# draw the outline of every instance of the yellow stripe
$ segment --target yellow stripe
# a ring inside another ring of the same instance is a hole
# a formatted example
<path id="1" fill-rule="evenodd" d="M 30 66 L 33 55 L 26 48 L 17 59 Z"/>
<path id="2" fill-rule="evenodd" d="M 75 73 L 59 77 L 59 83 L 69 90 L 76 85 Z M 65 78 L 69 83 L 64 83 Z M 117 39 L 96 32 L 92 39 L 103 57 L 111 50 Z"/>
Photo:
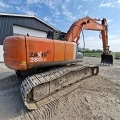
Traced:
<path id="1" fill-rule="evenodd" d="M 26 61 L 23 61 L 22 64 L 26 64 Z"/>

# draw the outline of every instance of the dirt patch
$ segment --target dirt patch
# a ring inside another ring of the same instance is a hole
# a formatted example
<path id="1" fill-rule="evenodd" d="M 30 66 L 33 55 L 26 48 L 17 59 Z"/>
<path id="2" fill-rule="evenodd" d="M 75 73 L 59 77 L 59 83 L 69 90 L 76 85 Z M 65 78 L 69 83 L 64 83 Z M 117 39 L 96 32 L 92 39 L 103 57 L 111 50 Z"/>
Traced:
<path id="1" fill-rule="evenodd" d="M 4 120 L 13 119 L 15 120 L 19 118 L 19 119 L 36 120 L 34 119 L 41 120 L 74 120 L 120 120 L 120 77 L 119 70 L 120 72 L 119 60 L 114 60 L 114 65 L 112 66 L 102 66 L 98 63 L 100 63 L 100 58 L 91 58 L 87 57 L 85 58 L 84 59 L 84 63 L 89 63 L 99 65 L 100 69 L 99 75 L 88 78 L 81 81 L 79 87 L 69 93 L 54 101 L 41 107 L 37 110 L 33 111 L 28 111 L 25 107 L 21 98 L 20 92 L 19 88 L 21 83 L 16 77 L 13 71 L 7 70 L 7 67 L 3 70 L 5 71 L 1 70 L 0 79 L 0 120 Z M 10 79 L 11 74 L 4 74 L 8 72 L 13 73 L 11 78 Z M 2 69 L 4 68 L 4 64 L 2 68 Z"/>
<path id="2" fill-rule="evenodd" d="M 120 118 L 120 91 L 120 86 L 117 86 L 107 79 L 101 76 L 95 76 L 91 78 L 88 78 L 82 81 L 80 87 L 70 93 L 64 98 L 61 99 L 61 101 L 58 106 L 58 110 L 57 115 L 54 119 L 55 120 L 57 119 L 62 120 L 74 120 L 72 119 L 79 120 L 119 120 Z"/>

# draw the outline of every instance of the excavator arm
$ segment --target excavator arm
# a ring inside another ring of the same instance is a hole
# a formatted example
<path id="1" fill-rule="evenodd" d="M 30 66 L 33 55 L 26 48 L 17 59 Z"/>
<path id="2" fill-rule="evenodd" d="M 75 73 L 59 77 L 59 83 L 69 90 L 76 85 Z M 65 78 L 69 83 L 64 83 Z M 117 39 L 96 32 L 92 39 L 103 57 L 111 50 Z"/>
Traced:
<path id="1" fill-rule="evenodd" d="M 99 19 L 87 17 L 80 19 L 73 23 L 67 33 L 64 38 L 64 40 L 71 42 L 73 42 L 73 41 L 77 43 L 77 45 L 80 38 L 80 34 L 82 30 L 89 30 L 100 31 L 101 35 L 101 37 L 103 45 L 103 53 L 101 55 L 101 63 L 106 64 L 113 64 L 113 56 L 111 55 L 111 51 L 109 50 L 108 41 L 108 28 L 107 21 L 104 17 L 101 21 L 102 21 L 101 23 L 97 22 L 101 20 Z"/>

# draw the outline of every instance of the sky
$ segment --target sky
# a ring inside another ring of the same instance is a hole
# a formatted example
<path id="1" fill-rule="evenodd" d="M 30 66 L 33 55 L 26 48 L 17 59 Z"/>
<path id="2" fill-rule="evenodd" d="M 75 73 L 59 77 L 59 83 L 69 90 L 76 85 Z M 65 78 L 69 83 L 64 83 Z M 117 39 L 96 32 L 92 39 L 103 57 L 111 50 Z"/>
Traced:
<path id="1" fill-rule="evenodd" d="M 120 0 L 15 0 L 0 0 L 0 12 L 4 12 L 9 13 L 34 15 L 48 23 L 56 28 L 61 31 L 66 32 L 67 32 L 72 23 L 81 18 L 88 16 L 92 18 L 99 18 L 101 19 L 106 18 L 108 23 L 108 31 L 109 29 L 108 36 L 108 40 L 110 48 L 111 51 L 116 52 L 120 52 Z M 102 41 L 99 37 L 100 32 L 98 31 L 89 31 L 85 30 L 83 31 L 84 35 L 85 43 L 85 47 L 91 49 L 102 49 Z M 82 47 L 84 46 L 83 43 L 83 37 L 81 33 L 81 37 L 79 43 L 80 43 L 79 46 Z"/>

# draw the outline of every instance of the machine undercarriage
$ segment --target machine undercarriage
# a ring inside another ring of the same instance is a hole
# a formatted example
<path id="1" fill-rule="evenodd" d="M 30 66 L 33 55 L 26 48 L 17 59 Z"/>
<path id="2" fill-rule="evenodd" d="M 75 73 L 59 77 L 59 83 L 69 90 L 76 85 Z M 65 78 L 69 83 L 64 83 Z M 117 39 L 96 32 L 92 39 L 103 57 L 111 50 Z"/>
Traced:
<path id="1" fill-rule="evenodd" d="M 21 92 L 22 98 L 26 107 L 31 110 L 39 108 L 39 107 L 42 102 L 42 105 L 45 104 L 44 100 L 52 95 L 57 91 L 59 91 L 66 87 L 79 81 L 85 79 L 83 78 L 89 77 L 93 75 L 97 75 L 99 71 L 99 67 L 98 66 L 88 65 L 76 64 L 72 64 L 74 65 L 61 67 L 55 68 L 54 68 L 45 72 L 32 75 L 25 78 L 21 85 Z M 59 97 L 58 95 L 57 97 Z"/>

